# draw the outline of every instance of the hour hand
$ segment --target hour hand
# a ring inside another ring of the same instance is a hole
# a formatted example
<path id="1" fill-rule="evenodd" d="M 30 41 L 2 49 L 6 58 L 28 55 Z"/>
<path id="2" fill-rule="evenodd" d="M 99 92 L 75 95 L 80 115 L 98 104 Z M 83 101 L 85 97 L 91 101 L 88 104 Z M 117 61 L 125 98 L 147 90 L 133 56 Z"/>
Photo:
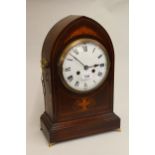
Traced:
<path id="1" fill-rule="evenodd" d="M 104 67 L 104 63 L 100 64 L 95 64 L 91 66 L 89 66 L 89 68 L 98 67 L 99 66 Z"/>
<path id="2" fill-rule="evenodd" d="M 93 65 L 93 67 L 98 67 L 99 65 L 100 64 L 97 64 Z"/>
<path id="3" fill-rule="evenodd" d="M 100 64 L 95 64 L 91 66 L 88 66 L 89 68 L 98 67 L 99 65 Z"/>

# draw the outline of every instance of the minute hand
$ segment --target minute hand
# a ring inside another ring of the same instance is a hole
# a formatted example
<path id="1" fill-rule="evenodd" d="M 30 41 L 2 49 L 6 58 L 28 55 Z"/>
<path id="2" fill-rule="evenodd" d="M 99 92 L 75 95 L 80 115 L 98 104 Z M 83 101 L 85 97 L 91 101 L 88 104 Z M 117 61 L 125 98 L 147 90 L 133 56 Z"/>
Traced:
<path id="1" fill-rule="evenodd" d="M 85 66 L 80 60 L 71 54 L 70 55 L 82 65 Z"/>

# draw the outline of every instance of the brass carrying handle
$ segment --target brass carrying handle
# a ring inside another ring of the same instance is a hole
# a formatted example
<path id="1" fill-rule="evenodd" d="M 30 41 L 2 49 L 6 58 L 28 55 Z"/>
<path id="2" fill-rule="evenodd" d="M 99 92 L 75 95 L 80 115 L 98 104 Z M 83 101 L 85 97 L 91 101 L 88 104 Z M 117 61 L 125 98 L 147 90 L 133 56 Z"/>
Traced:
<path id="1" fill-rule="evenodd" d="M 43 71 L 47 66 L 48 68 L 48 61 L 44 58 L 42 58 L 41 61 L 41 67 Z"/>

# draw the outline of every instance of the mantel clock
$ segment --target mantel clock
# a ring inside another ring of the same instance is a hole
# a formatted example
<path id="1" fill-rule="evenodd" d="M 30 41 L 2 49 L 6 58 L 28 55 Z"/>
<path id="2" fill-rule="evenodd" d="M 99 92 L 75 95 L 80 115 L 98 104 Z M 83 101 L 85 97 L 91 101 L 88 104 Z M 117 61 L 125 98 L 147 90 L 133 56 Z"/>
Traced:
<path id="1" fill-rule="evenodd" d="M 120 119 L 113 111 L 114 66 L 114 49 L 110 37 L 104 28 L 94 20 L 84 16 L 76 16 L 72 15 L 65 18 L 58 22 L 48 33 L 43 45 L 41 62 L 42 64 L 42 80 L 45 103 L 45 111 L 41 117 L 41 128 L 50 143 L 55 143 L 67 140 L 81 137 L 103 132 L 114 130 L 120 128 Z"/>

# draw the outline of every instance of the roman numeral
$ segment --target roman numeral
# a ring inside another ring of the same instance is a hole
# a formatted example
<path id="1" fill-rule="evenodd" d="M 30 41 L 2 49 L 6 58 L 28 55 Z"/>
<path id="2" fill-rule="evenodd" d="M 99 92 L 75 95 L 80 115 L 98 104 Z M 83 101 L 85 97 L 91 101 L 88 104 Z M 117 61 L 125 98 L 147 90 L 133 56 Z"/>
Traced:
<path id="1" fill-rule="evenodd" d="M 76 81 L 75 85 L 76 87 L 79 86 L 79 81 Z"/>
<path id="2" fill-rule="evenodd" d="M 65 72 L 71 71 L 71 67 L 67 67 L 69 68 L 65 68 Z"/>
<path id="3" fill-rule="evenodd" d="M 87 45 L 83 45 L 82 47 L 84 52 L 87 52 Z"/>
<path id="4" fill-rule="evenodd" d="M 93 53 L 94 53 L 96 48 L 94 48 L 92 52 Z"/>
<path id="5" fill-rule="evenodd" d="M 74 49 L 73 51 L 77 56 L 79 53 L 77 49 Z"/>
<path id="6" fill-rule="evenodd" d="M 99 67 L 104 67 L 104 63 L 103 63 L 99 65 L 101 66 Z"/>
<path id="7" fill-rule="evenodd" d="M 68 61 L 73 61 L 73 59 L 67 58 Z"/>
<path id="8" fill-rule="evenodd" d="M 71 82 L 73 80 L 73 76 L 71 75 L 66 78 Z"/>
<path id="9" fill-rule="evenodd" d="M 102 72 L 98 72 L 98 75 L 99 77 L 102 76 Z"/>
<path id="10" fill-rule="evenodd" d="M 87 83 L 84 83 L 84 88 L 86 89 L 88 87 Z"/>
<path id="11" fill-rule="evenodd" d="M 103 55 L 102 54 L 98 56 L 98 59 L 100 59 Z"/>

